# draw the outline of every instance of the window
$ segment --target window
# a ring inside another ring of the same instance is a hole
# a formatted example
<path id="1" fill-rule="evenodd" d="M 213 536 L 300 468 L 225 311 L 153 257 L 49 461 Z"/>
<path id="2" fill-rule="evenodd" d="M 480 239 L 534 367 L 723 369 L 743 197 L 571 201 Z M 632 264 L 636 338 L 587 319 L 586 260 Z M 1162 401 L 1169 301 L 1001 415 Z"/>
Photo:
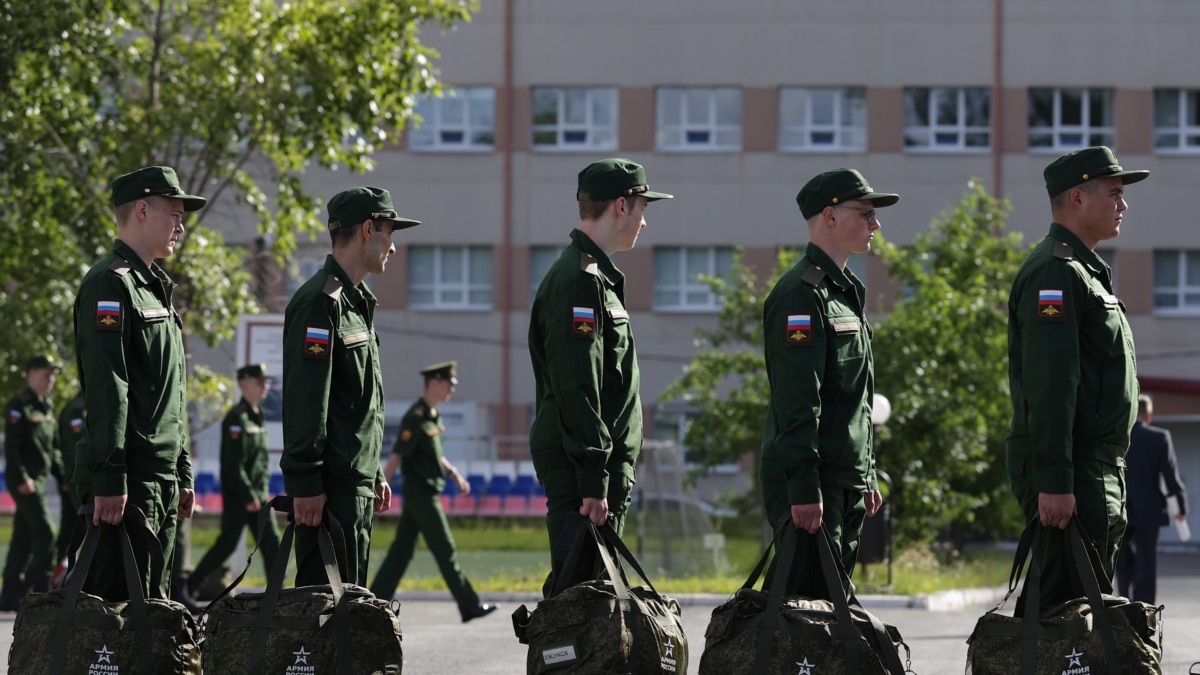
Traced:
<path id="1" fill-rule="evenodd" d="M 490 87 L 446 88 L 442 97 L 420 95 L 414 111 L 422 117 L 421 125 L 409 131 L 409 145 L 410 149 L 443 151 L 460 150 L 492 150 L 494 141 L 494 89 Z"/>
<path id="2" fill-rule="evenodd" d="M 1028 143 L 1031 150 L 1041 150 L 1059 152 L 1095 145 L 1114 145 L 1113 108 L 1113 93 L 1111 89 L 1089 89 L 1067 88 L 1059 89 L 1031 88 L 1029 92 L 1028 115 L 1029 136 Z"/>
<path id="3" fill-rule="evenodd" d="M 1154 254 L 1154 313 L 1173 314 L 1200 314 L 1200 250 L 1156 250 Z"/>
<path id="4" fill-rule="evenodd" d="M 721 308 L 717 298 L 712 292 L 708 284 L 699 279 L 700 275 L 725 276 L 731 271 L 735 249 L 731 247 L 660 247 L 655 249 L 654 274 L 654 305 L 656 310 L 697 311 L 715 311 Z"/>
<path id="5" fill-rule="evenodd" d="M 737 88 L 684 88 L 664 87 L 657 90 L 657 145 L 659 150 L 741 150 L 741 91 Z"/>
<path id="6" fill-rule="evenodd" d="M 540 150 L 611 150 L 616 148 L 617 129 L 616 88 L 584 88 L 534 87 L 532 91 L 532 140 L 534 148 Z"/>
<path id="7" fill-rule="evenodd" d="M 561 255 L 565 247 L 561 246 L 532 246 L 530 250 L 530 279 L 531 285 L 529 298 L 531 306 L 541 282 L 553 264 Z"/>
<path id="8" fill-rule="evenodd" d="M 289 298 L 310 278 L 323 268 L 328 252 L 324 249 L 303 246 L 296 249 L 291 255 L 287 267 L 287 274 L 286 291 Z"/>
<path id="9" fill-rule="evenodd" d="M 1156 89 L 1154 93 L 1154 148 L 1158 152 L 1200 153 L 1200 90 Z"/>
<path id="10" fill-rule="evenodd" d="M 412 246 L 409 255 L 409 285 L 410 307 L 424 309 L 492 309 L 492 248 L 485 246 Z"/>
<path id="11" fill-rule="evenodd" d="M 864 89 L 860 87 L 844 88 L 807 88 L 785 87 L 780 89 L 780 114 L 779 145 L 780 151 L 863 151 L 866 146 L 866 124 L 867 110 Z"/>
<path id="12" fill-rule="evenodd" d="M 920 151 L 960 151 L 985 150 L 990 147 L 990 90 L 986 88 L 939 88 L 911 87 L 905 89 L 905 149 Z"/>

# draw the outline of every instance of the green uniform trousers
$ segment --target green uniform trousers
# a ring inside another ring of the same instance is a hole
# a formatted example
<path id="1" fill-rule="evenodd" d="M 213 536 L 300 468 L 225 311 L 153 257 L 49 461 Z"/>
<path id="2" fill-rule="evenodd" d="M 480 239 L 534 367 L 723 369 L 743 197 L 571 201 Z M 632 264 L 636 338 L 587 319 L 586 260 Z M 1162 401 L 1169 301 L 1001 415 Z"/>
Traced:
<path id="1" fill-rule="evenodd" d="M 1102 584 L 1113 576 L 1116 559 L 1127 521 L 1125 509 L 1126 495 L 1124 468 L 1097 461 L 1078 459 L 1074 459 L 1074 492 L 1077 504 L 1077 516 L 1082 528 L 1096 548 L 1104 568 L 1098 575 Z M 1085 592 L 1074 571 L 1069 542 L 1065 530 L 1054 528 L 1042 528 L 1034 544 L 1040 552 L 1042 585 L 1039 612 L 1043 612 L 1064 602 L 1085 596 Z M 1027 521 L 1039 518 L 1038 493 L 1033 488 L 1031 476 L 1010 475 L 1012 490 L 1019 501 Z"/>
<path id="2" fill-rule="evenodd" d="M 48 578 L 52 574 L 56 562 L 53 558 L 55 543 L 53 522 L 45 497 L 45 479 L 34 481 L 37 488 L 33 494 L 23 494 L 13 491 L 13 496 L 16 507 L 13 519 L 12 537 L 3 574 L 3 580 L 6 585 L 12 583 L 18 584 L 23 580 L 30 581 Z"/>
<path id="3" fill-rule="evenodd" d="M 73 535 L 76 524 L 79 520 L 78 511 L 80 507 L 80 502 L 74 490 L 60 491 L 61 501 L 60 525 L 56 545 L 56 561 L 61 561 L 65 559 L 70 540 Z"/>
<path id="4" fill-rule="evenodd" d="M 344 549 L 346 566 L 338 565 L 343 582 L 366 587 L 367 578 L 374 498 L 351 494 L 327 493 L 326 513 L 334 516 L 342 527 L 344 538 L 342 542 L 334 541 L 335 549 Z M 326 585 L 328 581 L 320 552 L 316 528 L 305 526 L 296 526 L 295 549 L 297 569 L 295 586 Z"/>
<path id="5" fill-rule="evenodd" d="M 547 503 L 546 525 L 551 551 L 551 570 L 543 586 L 543 597 L 549 597 L 555 585 L 556 575 L 565 562 L 573 541 L 559 541 L 569 514 L 577 514 L 582 504 L 579 488 L 579 481 L 575 467 L 569 465 L 544 467 L 539 474 L 546 491 Z M 609 522 L 616 533 L 621 536 L 630 501 L 632 481 L 619 474 L 609 474 L 607 498 L 609 508 Z M 564 588 L 594 579 L 599 559 L 590 549 L 584 549 L 589 552 L 582 556 L 573 577 Z"/>
<path id="6" fill-rule="evenodd" d="M 857 561 L 859 542 L 866 514 L 866 502 L 862 491 L 822 485 L 823 524 L 830 534 L 848 576 L 852 574 Z M 794 564 L 784 593 L 788 595 L 800 595 L 811 598 L 829 599 L 829 594 L 821 569 L 817 537 L 801 530 L 798 538 Z M 786 513 L 789 518 L 791 511 L 787 496 L 786 481 L 770 481 L 763 484 L 764 502 L 769 522 L 774 526 Z M 781 549 L 781 541 L 776 541 L 777 551 Z M 844 589 L 848 594 L 852 587 L 848 586 Z"/>
<path id="7" fill-rule="evenodd" d="M 403 489 L 403 509 L 398 523 L 395 537 L 377 573 L 370 590 L 379 598 L 391 599 L 413 556 L 418 535 L 423 535 L 427 546 L 434 558 L 445 582 L 456 602 L 461 613 L 465 613 L 480 604 L 480 599 L 461 568 L 457 559 L 455 543 L 437 493 L 430 488 L 405 485 Z"/>
<path id="8" fill-rule="evenodd" d="M 280 544 L 280 535 L 278 525 L 273 514 L 269 515 L 260 539 L 258 530 L 261 511 L 248 512 L 232 495 L 223 495 L 223 507 L 220 520 L 220 531 L 216 540 L 197 565 L 193 573 L 199 583 L 222 566 L 234 552 L 243 535 L 243 528 L 250 531 L 255 538 L 265 573 L 269 576 Z"/>
<path id="9" fill-rule="evenodd" d="M 132 546 L 143 591 L 147 597 L 164 597 L 171 581 L 170 567 L 175 545 L 176 530 L 178 526 L 178 483 L 176 478 L 146 477 L 129 474 L 127 478 L 127 504 L 137 506 L 146 515 L 149 531 L 128 521 Z M 102 525 L 100 529 L 101 536 L 93 563 L 83 587 L 84 591 L 111 601 L 128 600 L 121 541 L 116 527 Z M 151 589 L 151 570 L 150 537 L 156 538 L 163 554 L 160 567 L 155 574 L 161 577 L 162 588 Z M 84 498 L 91 502 L 91 494 L 85 494 Z"/>

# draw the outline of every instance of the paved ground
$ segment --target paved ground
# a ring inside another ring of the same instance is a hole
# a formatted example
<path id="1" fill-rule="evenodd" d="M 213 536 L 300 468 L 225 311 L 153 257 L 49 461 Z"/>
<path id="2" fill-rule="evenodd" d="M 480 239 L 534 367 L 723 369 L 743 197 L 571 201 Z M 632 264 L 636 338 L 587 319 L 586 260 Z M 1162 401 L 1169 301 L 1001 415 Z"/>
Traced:
<path id="1" fill-rule="evenodd" d="M 452 602 L 432 599 L 404 599 L 400 615 L 404 629 L 405 673 L 409 675 L 508 675 L 524 672 L 525 648 L 514 639 L 509 614 L 520 602 L 500 597 L 501 611 L 463 626 Z M 894 599 L 863 600 L 880 618 L 899 627 L 912 651 L 912 670 L 923 675 L 954 674 L 963 673 L 967 648 L 965 641 L 979 615 L 991 607 L 990 603 L 943 611 L 905 607 L 905 602 Z M 1200 661 L 1200 555 L 1168 555 L 1160 557 L 1160 601 L 1165 603 L 1164 674 L 1187 675 L 1191 663 Z M 684 607 L 684 621 L 692 652 L 688 673 L 696 674 L 707 620 L 717 600 L 703 599 Z M 6 672 L 14 614 L 0 614 L 0 659 Z"/>

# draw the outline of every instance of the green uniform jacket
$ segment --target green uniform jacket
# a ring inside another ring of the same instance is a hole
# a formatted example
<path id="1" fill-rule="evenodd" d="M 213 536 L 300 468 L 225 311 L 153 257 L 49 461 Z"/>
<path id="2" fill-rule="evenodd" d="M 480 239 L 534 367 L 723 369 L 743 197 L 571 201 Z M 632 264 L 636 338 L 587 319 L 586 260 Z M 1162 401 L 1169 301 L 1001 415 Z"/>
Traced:
<path id="1" fill-rule="evenodd" d="M 581 498 L 605 498 L 608 492 L 609 470 L 619 470 L 631 482 L 643 438 L 638 366 L 632 331 L 624 302 L 624 275 L 588 236 L 578 229 L 571 231 L 572 243 L 552 266 L 541 283 L 533 305 L 528 339 L 536 384 L 536 416 L 529 436 L 533 454 L 546 453 L 547 462 L 569 461 L 577 470 Z"/>
<path id="2" fill-rule="evenodd" d="M 1136 414 L 1137 383 L 1134 342 L 1123 304 L 1112 292 L 1111 272 L 1106 263 L 1063 226 L 1052 223 L 1048 236 L 1036 246 L 1017 273 L 1009 299 L 1009 373 L 1014 415 L 1006 446 L 1009 472 L 1032 473 L 1034 492 L 1069 494 L 1074 492 L 1074 458 L 1091 459 L 1122 468 Z"/>
<path id="3" fill-rule="evenodd" d="M 87 413 L 83 439 L 76 449 L 74 478 L 81 496 L 116 496 L 127 494 L 127 475 L 131 472 L 144 477 L 176 478 L 181 489 L 192 489 L 193 479 L 187 444 L 185 352 L 182 337 L 182 321 L 171 303 L 174 284 L 156 263 L 148 267 L 127 244 L 117 239 L 112 253 L 93 266 L 81 282 L 74 309 L 78 365 Z"/>
<path id="4" fill-rule="evenodd" d="M 243 399 L 225 415 L 222 424 L 222 437 L 220 450 L 221 472 L 220 477 L 224 508 L 240 508 L 256 499 L 263 503 L 268 500 L 269 476 L 268 463 L 269 455 L 264 413 L 262 409 L 255 410 Z"/>
<path id="5" fill-rule="evenodd" d="M 348 276 L 330 254 L 323 267 L 296 292 L 285 310 L 283 373 L 283 407 L 284 449 L 280 463 L 288 495 L 307 498 L 329 492 L 373 497 L 376 484 L 384 482 L 381 465 L 384 405 L 378 341 L 372 325 L 377 299 L 365 285 L 351 286 Z"/>
<path id="6" fill-rule="evenodd" d="M 39 400 L 36 394 L 28 387 L 9 402 L 6 411 L 5 451 L 6 461 L 5 479 L 9 491 L 15 494 L 17 487 L 30 480 L 43 485 L 47 475 L 53 475 L 61 481 L 63 477 L 63 469 L 58 447 L 58 430 L 50 399 Z"/>
<path id="7" fill-rule="evenodd" d="M 83 436 L 84 400 L 82 395 L 77 395 L 66 404 L 59 413 L 58 420 L 59 446 L 63 469 L 63 476 L 69 479 L 73 475 L 75 460 L 75 447 Z"/>
<path id="8" fill-rule="evenodd" d="M 441 437 L 445 430 L 439 413 L 422 399 L 418 399 L 407 411 L 402 421 L 400 432 L 392 452 L 401 456 L 401 470 L 405 487 L 411 484 L 421 485 L 440 493 L 445 485 L 443 461 L 444 452 Z"/>
<path id="9" fill-rule="evenodd" d="M 809 504 L 822 502 L 821 485 L 864 491 L 876 488 L 870 417 L 873 393 L 873 362 L 870 327 L 864 312 L 865 287 L 848 268 L 844 273 L 820 248 L 810 243 L 796 265 L 782 276 L 765 301 L 763 318 L 766 368 L 770 385 L 770 399 L 762 447 L 761 476 L 786 480 L 788 504 Z"/>

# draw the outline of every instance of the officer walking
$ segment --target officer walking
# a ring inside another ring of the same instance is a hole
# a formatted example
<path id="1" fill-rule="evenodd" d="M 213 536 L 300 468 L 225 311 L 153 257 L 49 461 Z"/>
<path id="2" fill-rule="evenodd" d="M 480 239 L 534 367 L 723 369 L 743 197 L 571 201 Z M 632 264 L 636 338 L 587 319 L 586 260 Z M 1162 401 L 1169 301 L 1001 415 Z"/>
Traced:
<path id="1" fill-rule="evenodd" d="M 218 538 L 200 561 L 187 581 L 188 594 L 194 596 L 207 577 L 220 568 L 233 552 L 242 538 L 244 529 L 259 537 L 260 512 L 269 500 L 269 456 L 265 415 L 260 405 L 268 390 L 265 364 L 249 364 L 238 369 L 236 375 L 242 399 L 228 411 L 221 424 L 220 473 L 222 508 Z M 260 539 L 255 539 L 265 571 L 269 576 L 279 545 L 279 529 L 273 514 L 268 512 Z"/>
<path id="2" fill-rule="evenodd" d="M 424 378 L 424 393 L 407 411 L 402 421 L 398 438 L 384 469 L 385 478 L 390 479 L 399 466 L 402 471 L 403 508 L 394 539 L 370 589 L 378 597 L 387 599 L 392 597 L 412 558 L 418 534 L 422 534 L 457 605 L 464 623 L 495 611 L 497 605 L 483 604 L 458 563 L 455 544 L 439 498 L 448 475 L 463 494 L 469 494 L 471 487 L 458 470 L 444 455 L 442 437 L 445 429 L 437 406 L 450 400 L 458 383 L 455 361 L 430 365 L 419 372 Z"/>
<path id="3" fill-rule="evenodd" d="M 71 486 L 69 477 L 73 474 L 75 459 L 75 447 L 83 436 L 83 421 L 84 401 L 82 393 L 78 393 L 63 407 L 58 416 L 59 447 L 62 460 L 64 480 L 60 483 L 62 504 L 60 518 L 60 527 L 56 547 L 56 561 L 65 560 L 69 542 L 79 516 L 77 514 L 80 504 L 77 496 Z"/>
<path id="4" fill-rule="evenodd" d="M 295 523 L 299 525 L 296 536 L 297 586 L 325 584 L 326 575 L 318 548 L 316 531 L 327 508 L 344 530 L 348 569 L 341 570 L 344 582 L 366 585 L 372 514 L 389 508 L 391 493 L 380 464 L 383 428 L 384 403 L 378 341 L 373 322 L 377 299 L 363 282 L 368 274 L 381 274 L 394 251 L 392 232 L 418 225 L 419 221 L 399 217 L 387 190 L 370 187 L 357 187 L 338 193 L 327 203 L 332 250 L 322 268 L 297 291 L 285 310 L 283 370 L 284 449 L 280 464 L 287 494 L 293 497 Z"/>
<path id="5" fill-rule="evenodd" d="M 1114 293 L 1110 268 L 1094 250 L 1098 243 L 1118 236 L 1126 206 L 1124 186 L 1147 178 L 1148 170 L 1124 170 L 1109 147 L 1097 146 L 1063 153 L 1043 171 L 1053 219 L 1048 235 L 1036 245 L 1017 273 L 1009 298 L 1009 372 L 1014 421 L 1005 446 L 1010 484 L 1027 520 L 1039 519 L 1043 527 L 1034 545 L 1041 550 L 1041 612 L 1084 593 L 1074 580 L 1064 532 L 1074 515 L 1097 549 L 1104 567 L 1101 577 L 1110 578 L 1126 522 L 1124 463 L 1136 414 L 1137 381 L 1133 338 L 1123 305 Z"/>
<path id="6" fill-rule="evenodd" d="M 542 591 L 549 597 L 578 525 L 566 526 L 569 515 L 586 518 L 598 526 L 608 521 L 621 534 L 643 438 L 638 366 L 628 311 L 625 307 L 625 277 L 612 261 L 612 254 L 633 249 L 645 222 L 644 213 L 648 203 L 674 196 L 649 190 L 643 166 L 625 158 L 611 158 L 592 163 L 579 173 L 577 195 L 581 225 L 570 233 L 571 243 L 543 278 L 536 295 L 531 313 L 528 341 L 536 385 L 536 416 L 530 432 L 530 446 L 535 469 L 547 495 L 547 527 L 553 565 Z M 566 580 L 564 588 L 589 579 L 585 572 L 576 579 Z M 591 570 L 586 560 L 579 569 Z"/>
<path id="7" fill-rule="evenodd" d="M 7 462 L 5 477 L 6 484 L 15 501 L 12 536 L 3 573 L 3 588 L 0 592 L 0 611 L 15 611 L 27 591 L 44 592 L 48 589 L 48 580 L 56 562 L 53 558 L 55 536 L 53 524 L 46 500 L 46 480 L 52 473 L 61 485 L 64 481 L 62 465 L 58 447 L 58 432 L 52 403 L 48 396 L 61 369 L 49 356 L 39 355 L 28 359 L 26 366 L 26 388 L 9 401 L 6 411 L 5 454 Z"/>
<path id="8" fill-rule="evenodd" d="M 895 205 L 899 195 L 875 191 L 859 171 L 843 168 L 820 173 L 805 184 L 795 199 L 808 226 L 810 241 L 799 261 L 782 276 L 765 300 L 763 316 L 765 362 L 771 394 L 761 451 L 760 476 L 766 514 L 772 524 L 789 515 L 793 526 L 814 535 L 824 523 L 833 538 L 847 573 L 852 575 L 865 516 L 873 516 L 882 504 L 875 473 L 871 421 L 874 370 L 870 326 L 865 316 L 865 286 L 847 266 L 850 256 L 867 252 L 881 225 L 875 209 Z M 827 598 L 815 538 L 801 535 L 787 593 Z"/>
<path id="9" fill-rule="evenodd" d="M 74 486 L 82 504 L 94 503 L 93 523 L 120 524 L 127 505 L 140 507 L 163 552 L 162 569 L 150 570 L 151 555 L 142 537 L 131 537 L 144 592 L 159 598 L 161 589 L 151 589 L 151 579 L 158 576 L 168 587 L 178 521 L 191 517 L 194 504 L 193 479 L 187 442 L 185 353 L 182 338 L 182 321 L 172 304 L 173 283 L 155 260 L 170 257 L 183 233 L 184 214 L 204 208 L 206 198 L 185 194 L 173 169 L 152 165 L 118 177 L 111 185 L 118 229 L 112 252 L 91 268 L 81 283 L 74 308 L 77 359 L 85 403 L 84 439 L 75 451 Z M 127 595 L 121 548 L 114 530 L 103 533 L 84 590 L 109 600 L 124 600 Z"/>

